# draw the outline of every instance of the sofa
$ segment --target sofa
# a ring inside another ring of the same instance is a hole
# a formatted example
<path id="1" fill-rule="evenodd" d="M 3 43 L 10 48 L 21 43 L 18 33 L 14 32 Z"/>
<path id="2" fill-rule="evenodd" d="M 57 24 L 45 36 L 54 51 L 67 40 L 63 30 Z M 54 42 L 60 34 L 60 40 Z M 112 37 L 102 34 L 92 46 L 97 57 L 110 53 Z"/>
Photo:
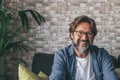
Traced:
<path id="1" fill-rule="evenodd" d="M 50 75 L 52 68 L 51 70 L 53 62 L 54 54 L 38 53 L 36 53 L 33 58 L 32 67 L 32 72 L 36 74 L 39 74 L 40 70 L 41 71 L 47 75 L 48 77 Z"/>
<path id="2" fill-rule="evenodd" d="M 50 75 L 52 68 L 53 61 L 54 55 L 54 54 L 40 53 L 36 53 L 33 58 L 32 67 L 32 72 L 36 74 L 37 74 L 41 71 L 44 72 L 48 77 Z M 117 72 L 119 75 L 120 77 L 120 70 L 118 72 L 118 69 L 120 69 L 120 57 L 119 55 L 118 58 L 115 58 L 115 57 L 111 55 L 111 57 L 113 61 L 113 63 Z"/>

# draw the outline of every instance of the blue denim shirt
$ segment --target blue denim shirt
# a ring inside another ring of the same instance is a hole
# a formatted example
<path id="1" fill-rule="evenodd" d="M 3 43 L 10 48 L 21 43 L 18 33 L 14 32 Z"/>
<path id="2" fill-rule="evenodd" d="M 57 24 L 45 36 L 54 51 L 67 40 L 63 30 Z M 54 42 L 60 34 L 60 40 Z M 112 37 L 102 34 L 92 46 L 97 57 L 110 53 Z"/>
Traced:
<path id="1" fill-rule="evenodd" d="M 76 70 L 75 66 L 76 64 L 76 60 L 74 52 L 74 46 L 72 45 L 68 45 L 70 46 L 63 48 L 65 49 L 60 49 L 59 51 L 55 53 L 54 60 L 53 64 L 52 71 L 49 77 L 49 80 L 75 80 L 75 76 Z M 108 53 L 105 49 L 96 47 L 97 46 L 92 45 L 90 48 L 90 51 L 92 59 L 91 58 L 92 63 L 93 71 L 95 75 L 95 79 L 98 80 L 119 80 L 114 69 L 113 63 Z"/>

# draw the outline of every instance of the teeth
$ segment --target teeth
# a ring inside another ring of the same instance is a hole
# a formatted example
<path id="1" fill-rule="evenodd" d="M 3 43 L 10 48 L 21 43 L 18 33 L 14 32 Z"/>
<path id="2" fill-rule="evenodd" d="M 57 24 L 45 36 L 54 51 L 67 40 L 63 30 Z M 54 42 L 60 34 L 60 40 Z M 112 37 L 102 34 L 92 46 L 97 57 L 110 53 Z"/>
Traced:
<path id="1" fill-rule="evenodd" d="M 87 44 L 89 42 L 80 42 L 83 43 Z"/>

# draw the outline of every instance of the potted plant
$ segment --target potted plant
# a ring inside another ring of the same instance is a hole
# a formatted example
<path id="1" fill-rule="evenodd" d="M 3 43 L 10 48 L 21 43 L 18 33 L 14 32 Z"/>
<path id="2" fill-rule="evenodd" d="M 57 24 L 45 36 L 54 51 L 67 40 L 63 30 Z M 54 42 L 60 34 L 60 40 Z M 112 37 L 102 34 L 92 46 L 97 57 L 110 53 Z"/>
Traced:
<path id="1" fill-rule="evenodd" d="M 14 25 L 11 25 L 11 21 L 14 21 L 14 16 L 11 10 L 7 8 L 5 8 L 3 0 L 0 0 L 0 80 L 6 80 L 6 72 L 5 68 L 6 64 L 5 65 L 5 60 L 9 53 L 18 52 L 22 52 L 20 51 L 24 52 L 22 51 L 28 52 L 28 47 L 24 42 L 25 40 L 21 38 L 19 38 L 20 33 L 24 31 L 27 32 L 28 32 L 30 28 L 29 28 L 28 24 L 28 20 L 27 13 L 30 13 L 36 22 L 40 25 L 45 22 L 45 21 L 44 17 L 40 15 L 37 11 L 33 10 L 28 10 L 18 11 L 18 15 L 20 19 L 20 24 L 22 25 L 16 26 L 14 29 Z M 17 40 L 16 38 L 17 35 Z"/>

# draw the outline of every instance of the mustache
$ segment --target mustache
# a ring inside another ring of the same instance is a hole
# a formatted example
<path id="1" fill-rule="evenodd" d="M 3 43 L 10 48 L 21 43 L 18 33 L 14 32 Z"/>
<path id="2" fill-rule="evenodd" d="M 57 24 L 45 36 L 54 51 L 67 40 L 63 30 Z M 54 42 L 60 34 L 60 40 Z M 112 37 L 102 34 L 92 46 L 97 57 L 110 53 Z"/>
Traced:
<path id="1" fill-rule="evenodd" d="M 82 42 L 89 43 L 89 40 L 82 40 L 78 39 L 78 42 Z"/>

